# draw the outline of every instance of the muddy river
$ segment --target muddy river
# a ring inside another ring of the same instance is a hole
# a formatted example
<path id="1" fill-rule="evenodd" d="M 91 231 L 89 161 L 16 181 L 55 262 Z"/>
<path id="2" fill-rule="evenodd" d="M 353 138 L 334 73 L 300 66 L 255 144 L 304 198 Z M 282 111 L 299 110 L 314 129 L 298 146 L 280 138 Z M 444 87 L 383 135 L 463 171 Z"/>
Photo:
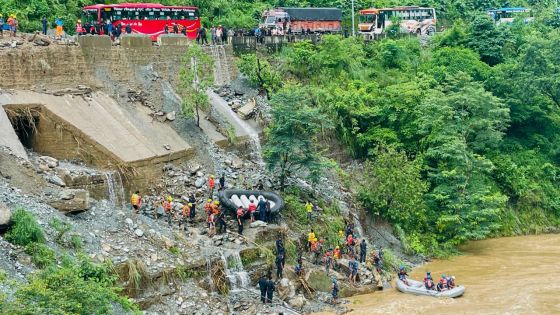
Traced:
<path id="1" fill-rule="evenodd" d="M 348 314 L 354 315 L 385 314 L 434 314 L 438 313 L 455 314 L 560 314 L 560 242 L 560 235 L 541 235 L 495 239 L 473 242 L 462 248 L 463 255 L 447 260 L 438 260 L 417 268 L 410 273 L 412 278 L 420 280 L 429 269 L 434 277 L 440 277 L 442 273 L 455 275 L 459 284 L 465 285 L 466 289 L 464 296 L 456 299 L 442 299 L 404 294 L 392 289 L 351 298 L 350 308 L 354 310 Z"/>

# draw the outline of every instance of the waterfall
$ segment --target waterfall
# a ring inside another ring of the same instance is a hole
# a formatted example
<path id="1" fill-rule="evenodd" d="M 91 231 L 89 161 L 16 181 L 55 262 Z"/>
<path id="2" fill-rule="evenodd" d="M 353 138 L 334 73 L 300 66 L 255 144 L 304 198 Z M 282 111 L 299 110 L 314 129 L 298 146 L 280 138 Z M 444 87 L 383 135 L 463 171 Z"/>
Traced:
<path id="1" fill-rule="evenodd" d="M 231 83 L 231 77 L 229 69 L 229 65 L 227 59 L 227 55 L 224 46 L 220 45 L 215 45 L 211 47 L 212 54 L 214 61 L 214 77 L 215 85 L 223 85 Z"/>
<path id="2" fill-rule="evenodd" d="M 107 193 L 108 199 L 113 206 L 117 207 L 119 203 L 124 209 L 125 203 L 125 196 L 124 189 L 121 176 L 118 171 L 110 171 L 104 173 L 106 179 L 107 189 Z"/>
<path id="3" fill-rule="evenodd" d="M 233 251 L 231 252 L 221 253 L 221 258 L 224 264 L 225 271 L 232 291 L 241 289 L 245 289 L 250 286 L 250 278 L 247 272 L 244 270 L 242 261 L 238 251 Z"/>
<path id="4" fill-rule="evenodd" d="M 210 292 L 214 292 L 216 291 L 216 287 L 214 283 L 214 281 L 212 277 L 212 263 L 211 259 L 207 257 L 206 259 L 207 271 L 207 276 L 210 288 Z"/>

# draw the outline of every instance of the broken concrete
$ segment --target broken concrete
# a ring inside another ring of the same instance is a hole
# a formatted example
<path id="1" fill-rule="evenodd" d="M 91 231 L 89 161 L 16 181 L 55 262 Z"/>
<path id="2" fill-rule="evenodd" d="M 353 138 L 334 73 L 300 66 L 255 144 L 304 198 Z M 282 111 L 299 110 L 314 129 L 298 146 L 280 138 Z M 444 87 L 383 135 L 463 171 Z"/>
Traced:
<path id="1" fill-rule="evenodd" d="M 90 205 L 89 192 L 85 190 L 79 189 L 65 189 L 53 199 L 49 200 L 48 204 L 54 208 L 62 212 L 69 213 L 84 211 L 89 209 Z"/>

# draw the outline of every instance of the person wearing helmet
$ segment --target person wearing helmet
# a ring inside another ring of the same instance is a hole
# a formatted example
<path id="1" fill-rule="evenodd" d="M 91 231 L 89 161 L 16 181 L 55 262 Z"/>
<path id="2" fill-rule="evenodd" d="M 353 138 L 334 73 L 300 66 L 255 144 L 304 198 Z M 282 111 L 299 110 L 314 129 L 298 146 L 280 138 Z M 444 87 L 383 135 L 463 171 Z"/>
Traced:
<path id="1" fill-rule="evenodd" d="M 189 204 L 192 204 L 190 214 L 190 218 L 191 222 L 195 219 L 196 211 L 196 198 L 195 200 L 194 195 L 191 194 L 188 199 Z"/>
<path id="2" fill-rule="evenodd" d="M 167 217 L 167 222 L 170 227 L 173 214 L 173 202 L 172 204 L 173 198 L 170 196 L 169 195 L 165 201 L 164 201 L 163 205 L 164 211 Z"/>
<path id="3" fill-rule="evenodd" d="M 456 284 L 455 283 L 455 276 L 452 276 L 447 279 L 447 287 L 448 289 L 452 289 L 455 288 Z"/>
<path id="4" fill-rule="evenodd" d="M 243 229 L 243 223 L 242 218 L 244 214 L 243 209 L 241 206 L 237 209 L 237 215 L 238 233 L 240 235 L 242 235 Z"/>
<path id="5" fill-rule="evenodd" d="M 409 285 L 408 281 L 407 280 L 408 273 L 407 272 L 404 265 L 401 265 L 398 272 L 398 279 L 407 285 Z"/>
<path id="6" fill-rule="evenodd" d="M 209 196 L 209 198 L 211 198 L 213 197 L 213 193 L 215 185 L 214 175 L 210 175 L 208 182 Z"/>
<path id="7" fill-rule="evenodd" d="M 447 278 L 445 274 L 442 274 L 440 281 L 443 282 L 444 288 L 447 288 Z"/>
<path id="8" fill-rule="evenodd" d="M 436 287 L 437 291 L 440 292 L 441 292 L 446 290 L 446 285 L 444 283 L 443 279 L 440 279 Z"/>
<path id="9" fill-rule="evenodd" d="M 135 213 L 138 214 L 140 210 L 142 201 L 141 198 L 139 191 L 136 191 L 135 193 L 131 195 L 131 203 Z"/>
<path id="10" fill-rule="evenodd" d="M 83 34 L 84 32 L 81 20 L 79 18 L 76 23 L 76 33 L 78 36 Z"/>
<path id="11" fill-rule="evenodd" d="M 206 222 L 208 222 L 208 218 L 212 212 L 213 208 L 212 200 L 210 197 L 204 205 L 204 208 L 207 218 Z"/>
<path id="12" fill-rule="evenodd" d="M 435 284 L 432 278 L 430 271 L 428 271 L 425 278 L 424 277 L 424 282 L 426 289 L 431 290 L 435 290 Z"/>
<path id="13" fill-rule="evenodd" d="M 185 205 L 184 205 L 182 209 L 182 216 L 180 221 L 179 219 L 179 226 L 181 229 L 181 225 L 184 224 L 183 230 L 186 230 L 186 226 L 188 221 L 189 216 L 190 218 L 190 213 L 192 205 L 193 204 L 189 203 Z"/>
<path id="14" fill-rule="evenodd" d="M 341 257 L 340 247 L 338 246 L 337 245 L 333 253 L 333 258 L 336 260 L 340 259 Z"/>
<path id="15" fill-rule="evenodd" d="M 325 254 L 323 258 L 323 260 L 325 264 L 325 270 L 327 274 L 328 275 L 329 275 L 329 271 L 333 266 L 333 249 L 331 248 L 329 248 L 327 252 Z"/>

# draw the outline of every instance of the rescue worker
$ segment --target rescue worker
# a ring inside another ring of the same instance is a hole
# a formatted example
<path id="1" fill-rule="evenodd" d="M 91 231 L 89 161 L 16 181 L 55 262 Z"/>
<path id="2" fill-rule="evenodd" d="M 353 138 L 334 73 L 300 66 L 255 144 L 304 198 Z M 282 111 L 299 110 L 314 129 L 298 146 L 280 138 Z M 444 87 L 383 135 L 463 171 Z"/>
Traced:
<path id="1" fill-rule="evenodd" d="M 204 209 L 206 213 L 207 217 L 206 222 L 208 222 L 208 218 L 212 212 L 212 199 L 209 198 L 205 204 L 204 205 Z"/>
<path id="2" fill-rule="evenodd" d="M 260 290 L 261 296 L 261 301 L 262 303 L 266 303 L 267 280 L 264 274 L 259 278 L 258 283 L 258 285 Z"/>
<path id="3" fill-rule="evenodd" d="M 221 177 L 219 179 L 219 191 L 223 190 L 224 188 L 225 190 L 225 174 L 222 173 Z"/>
<path id="4" fill-rule="evenodd" d="M 179 228 L 180 227 L 182 222 L 185 226 L 184 225 L 184 230 L 186 230 L 186 226 L 187 224 L 189 216 L 190 218 L 190 213 L 192 205 L 193 204 L 189 203 L 185 205 L 184 205 L 182 209 L 182 219 L 179 224 Z"/>
<path id="5" fill-rule="evenodd" d="M 238 230 L 238 234 L 242 235 L 243 229 L 243 225 L 242 218 L 244 213 L 243 212 L 243 208 L 241 207 L 240 206 L 237 210 L 237 216 Z"/>
<path id="6" fill-rule="evenodd" d="M 347 254 L 354 256 L 354 248 L 355 242 L 351 233 L 347 237 Z"/>
<path id="7" fill-rule="evenodd" d="M 308 235 L 308 241 L 307 245 L 308 251 L 311 251 L 311 246 L 312 241 L 316 238 L 315 235 L 314 231 L 312 228 L 310 232 Z"/>
<path id="8" fill-rule="evenodd" d="M 126 34 L 131 34 L 132 32 L 131 24 L 126 24 L 125 29 Z"/>
<path id="9" fill-rule="evenodd" d="M 336 277 L 333 276 L 332 279 L 332 292 L 333 304 L 337 304 L 338 294 L 339 288 L 337 282 Z"/>
<path id="10" fill-rule="evenodd" d="M 63 30 L 63 21 L 59 18 L 58 17 L 55 21 L 56 29 L 55 36 L 58 38 L 62 37 L 64 31 Z"/>
<path id="11" fill-rule="evenodd" d="M 138 214 L 140 210 L 141 206 L 141 199 L 139 191 L 136 191 L 131 197 L 131 201 L 132 207 L 133 207 L 136 214 Z"/>
<path id="12" fill-rule="evenodd" d="M 425 278 L 424 279 L 424 284 L 426 288 L 426 289 L 430 290 L 434 290 L 436 289 L 435 286 L 433 279 L 432 279 L 430 271 L 428 271 Z"/>
<path id="13" fill-rule="evenodd" d="M 269 223 L 271 221 L 272 217 L 271 209 L 271 205 L 269 200 L 266 200 L 265 217 L 266 222 Z"/>
<path id="14" fill-rule="evenodd" d="M 398 272 L 398 279 L 405 283 L 406 285 L 410 285 L 409 284 L 407 280 L 408 273 L 407 272 L 404 265 L 401 265 Z"/>
<path id="15" fill-rule="evenodd" d="M 340 247 L 338 246 L 337 245 L 333 253 L 333 257 L 336 261 L 337 260 L 341 258 Z"/>
<path id="16" fill-rule="evenodd" d="M 213 197 L 213 193 L 215 185 L 214 175 L 210 175 L 208 182 L 209 194 L 209 198 L 211 198 Z"/>
<path id="17" fill-rule="evenodd" d="M 215 235 L 216 234 L 216 230 L 215 226 L 216 216 L 214 213 L 215 212 L 211 212 L 208 218 L 208 222 L 209 232 L 208 234 L 210 237 Z"/>
<path id="18" fill-rule="evenodd" d="M 354 256 L 351 256 L 349 263 L 349 268 L 350 274 L 349 279 L 354 285 L 356 282 L 356 280 L 359 267 L 359 263 L 356 260 Z"/>
<path id="19" fill-rule="evenodd" d="M 259 220 L 264 222 L 268 221 L 266 219 L 266 202 L 262 196 L 259 196 L 259 201 L 257 205 L 257 207 L 259 214 Z"/>
<path id="20" fill-rule="evenodd" d="M 444 283 L 444 279 L 440 279 L 440 280 L 437 285 L 436 288 L 437 291 L 440 292 L 445 291 L 446 289 L 446 285 Z"/>
<path id="21" fill-rule="evenodd" d="M 196 198 L 195 200 L 194 195 L 191 194 L 188 200 L 191 205 L 192 203 L 190 215 L 190 219 L 192 222 L 195 218 L 196 212 Z"/>
<path id="22" fill-rule="evenodd" d="M 266 294 L 267 292 L 267 297 L 266 301 L 269 303 L 272 303 L 273 297 L 273 293 L 275 290 L 275 285 L 270 276 L 267 282 L 267 287 Z"/>
<path id="23" fill-rule="evenodd" d="M 167 216 L 167 222 L 170 227 L 173 213 L 173 206 L 172 201 L 173 203 L 173 198 L 170 196 L 169 195 L 165 201 L 164 201 L 163 205 L 164 211 Z"/>
<path id="24" fill-rule="evenodd" d="M 367 249 L 367 245 L 365 239 L 362 239 L 361 243 L 360 241 L 360 263 L 365 263 L 366 259 Z"/>
<path id="25" fill-rule="evenodd" d="M 452 276 L 447 279 L 447 285 L 448 289 L 451 289 L 455 288 L 456 284 L 455 283 L 455 276 Z"/>
<path id="26" fill-rule="evenodd" d="M 325 262 L 325 268 L 327 275 L 329 275 L 329 271 L 333 266 L 333 250 L 331 249 L 329 249 L 325 254 L 323 258 L 324 264 Z"/>
<path id="27" fill-rule="evenodd" d="M 250 214 L 251 222 L 254 222 L 255 220 L 255 214 L 257 207 L 257 206 L 254 199 L 252 199 L 251 198 L 250 203 L 248 207 L 248 210 Z"/>
<path id="28" fill-rule="evenodd" d="M 344 244 L 345 236 L 344 237 L 344 232 L 341 230 L 339 230 L 338 235 L 338 245 L 341 246 Z"/>
<path id="29" fill-rule="evenodd" d="M 218 233 L 221 234 L 226 232 L 227 228 L 225 219 L 225 215 L 222 211 L 218 214 L 217 218 L 218 226 Z"/>
<path id="30" fill-rule="evenodd" d="M 324 240 L 322 239 L 317 242 L 316 243 L 315 250 L 313 251 L 314 255 L 314 264 L 320 264 L 321 255 L 323 250 L 323 246 Z"/>
<path id="31" fill-rule="evenodd" d="M 443 283 L 444 289 L 447 289 L 447 278 L 445 274 L 442 274 L 440 281 L 441 282 Z"/>
<path id="32" fill-rule="evenodd" d="M 312 203 L 308 201 L 305 205 L 305 207 L 307 214 L 308 222 L 311 222 L 312 218 L 313 205 Z"/>
<path id="33" fill-rule="evenodd" d="M 283 260 L 282 254 L 278 254 L 275 261 L 276 267 L 276 274 L 277 280 L 282 279 L 283 277 L 283 266 L 284 268 L 283 262 L 284 258 Z"/>
<path id="34" fill-rule="evenodd" d="M 45 16 L 43 16 L 41 21 L 42 25 L 42 33 L 43 35 L 47 35 L 48 23 L 48 21 Z M 3 27 L 3 22 L 4 21 L 0 22 L 0 35 L 2 32 L 1 28 Z M 0 21 L 2 18 L 0 14 L 0 16 Z"/>

